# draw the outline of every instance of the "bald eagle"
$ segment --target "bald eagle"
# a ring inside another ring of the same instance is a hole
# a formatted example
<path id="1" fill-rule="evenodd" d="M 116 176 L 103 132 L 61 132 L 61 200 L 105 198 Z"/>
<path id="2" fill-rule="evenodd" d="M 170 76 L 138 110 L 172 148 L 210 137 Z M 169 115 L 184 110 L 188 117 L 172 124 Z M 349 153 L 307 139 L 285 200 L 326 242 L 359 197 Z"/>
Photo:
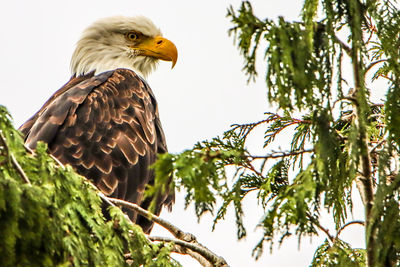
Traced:
<path id="1" fill-rule="evenodd" d="M 49 152 L 64 164 L 69 164 L 80 174 L 89 179 L 106 195 L 139 204 L 146 210 L 152 199 L 143 197 L 146 185 L 154 183 L 154 171 L 148 167 L 155 162 L 158 153 L 164 153 L 168 150 L 161 125 L 156 101 L 152 91 L 144 79 L 154 70 L 159 60 L 172 61 L 172 68 L 177 60 L 177 49 L 171 41 L 162 37 L 160 30 L 146 17 L 126 17 L 118 16 L 99 20 L 86 29 L 77 44 L 71 60 L 72 78 L 50 97 L 35 115 L 21 126 L 20 131 L 25 135 L 25 144 L 33 150 L 39 140 L 48 144 Z M 171 207 L 174 200 L 174 192 L 163 192 L 155 196 L 157 205 L 155 213 L 159 214 L 163 206 Z M 141 226 L 146 233 L 150 232 L 153 223 L 131 211 L 126 211 L 133 222 Z"/>

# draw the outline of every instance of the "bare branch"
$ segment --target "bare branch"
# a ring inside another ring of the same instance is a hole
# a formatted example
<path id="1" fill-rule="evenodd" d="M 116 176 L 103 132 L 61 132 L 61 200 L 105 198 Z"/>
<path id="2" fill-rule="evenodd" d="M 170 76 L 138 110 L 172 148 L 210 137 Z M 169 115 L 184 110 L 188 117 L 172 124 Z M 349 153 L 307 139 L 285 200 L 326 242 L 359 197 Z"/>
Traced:
<path id="1" fill-rule="evenodd" d="M 166 242 L 170 243 L 171 242 L 177 245 L 191 249 L 191 250 L 196 252 L 205 258 L 216 267 L 226 267 L 228 266 L 226 262 L 223 258 L 217 256 L 206 248 L 204 247 L 199 246 L 195 244 L 184 241 L 179 239 L 164 237 L 154 237 L 151 236 L 148 238 L 152 241 Z"/>
<path id="2" fill-rule="evenodd" d="M 151 241 L 174 242 L 175 244 L 183 247 L 182 253 L 187 254 L 194 258 L 200 262 L 201 260 L 199 256 L 203 257 L 209 261 L 212 265 L 210 266 L 228 266 L 226 262 L 223 258 L 218 256 L 212 252 L 207 248 L 198 242 L 196 238 L 193 234 L 185 232 L 180 229 L 169 222 L 163 219 L 140 207 L 139 205 L 122 200 L 108 197 L 105 197 L 111 202 L 119 206 L 131 209 L 143 216 L 156 223 L 163 227 L 176 237 L 176 239 L 172 239 L 168 238 L 160 237 L 156 240 L 152 240 L 156 237 L 148 237 Z"/>
<path id="3" fill-rule="evenodd" d="M 335 239 L 331 234 L 330 234 L 328 229 L 323 227 L 316 219 L 309 214 L 306 214 L 307 218 L 315 224 L 315 226 L 326 234 L 329 240 L 333 243 L 334 243 Z"/>
<path id="4" fill-rule="evenodd" d="M 274 152 L 270 154 L 263 156 L 248 156 L 249 158 L 256 159 L 266 159 L 277 158 L 281 158 L 291 156 L 293 156 L 306 153 L 310 153 L 314 152 L 314 149 L 309 149 L 305 150 L 294 151 L 284 152 Z"/>
<path id="5" fill-rule="evenodd" d="M 20 174 L 24 181 L 26 183 L 30 185 L 31 185 L 31 183 L 29 179 L 22 168 L 19 164 L 14 155 L 10 153 L 10 156 L 13 164 L 17 170 L 19 174 Z"/>
<path id="6" fill-rule="evenodd" d="M 347 45 L 347 44 L 342 41 L 334 34 L 333 36 L 335 40 L 346 53 L 350 56 L 351 56 L 352 52 L 352 48 Z M 326 25 L 322 23 L 319 23 L 317 24 L 318 28 L 325 30 Z"/>
<path id="7" fill-rule="evenodd" d="M 377 64 L 383 62 L 387 61 L 387 59 L 382 59 L 375 61 L 369 64 L 366 68 L 365 73 L 366 73 Z"/>
<path id="8" fill-rule="evenodd" d="M 2 132 L 0 132 L 0 139 L 2 142 L 2 144 L 6 150 L 11 159 L 11 162 L 24 181 L 26 183 L 30 185 L 31 185 L 31 183 L 29 179 L 15 157 L 10 151 L 6 142 L 6 138 L 4 136 Z"/>
<path id="9" fill-rule="evenodd" d="M 119 199 L 114 198 L 106 197 L 107 200 L 119 206 L 123 206 L 124 207 L 132 210 L 136 212 L 154 222 L 158 224 L 167 230 L 177 238 L 183 240 L 187 242 L 191 242 L 196 241 L 196 237 L 190 233 L 186 233 L 171 223 L 161 218 L 142 208 L 138 205 L 134 203 L 129 202 Z"/>
<path id="10" fill-rule="evenodd" d="M 209 261 L 199 254 L 188 249 L 182 246 L 180 246 L 176 244 L 172 244 L 173 246 L 171 251 L 175 253 L 181 254 L 184 255 L 188 255 L 195 259 L 196 260 L 204 267 L 213 267 L 212 263 L 209 262 Z"/>
<path id="11" fill-rule="evenodd" d="M 213 267 L 213 266 L 209 261 L 199 254 L 190 250 L 188 254 L 188 249 L 173 243 L 170 244 L 172 245 L 171 252 L 172 252 L 185 255 L 189 254 L 190 256 L 196 260 L 204 267 Z M 131 253 L 126 253 L 124 256 L 126 262 L 131 265 L 133 263 Z M 149 242 L 153 242 L 155 241 L 151 241 L 148 237 Z"/>
<path id="12" fill-rule="evenodd" d="M 356 220 L 357 221 L 352 221 L 347 223 L 340 228 L 336 235 L 335 239 L 337 239 L 343 230 L 347 227 L 354 224 L 358 224 L 364 226 L 365 226 L 365 222 L 364 221 Z"/>
<path id="13" fill-rule="evenodd" d="M 335 35 L 334 36 L 334 37 L 336 41 L 345 52 L 350 56 L 351 56 L 352 52 L 352 48 L 347 45 L 347 44 L 342 41 Z"/>
<path id="14" fill-rule="evenodd" d="M 387 142 L 385 141 L 387 140 L 383 139 L 380 141 L 373 147 L 371 149 L 369 152 L 370 154 L 374 153 L 377 148 L 381 146 L 384 142 Z"/>
<path id="15" fill-rule="evenodd" d="M 34 150 L 33 150 L 25 144 L 24 143 L 24 147 L 27 152 L 34 156 L 36 156 L 36 154 Z M 64 168 L 64 166 L 57 158 L 52 155 L 53 154 L 48 153 L 49 156 L 59 165 L 63 168 Z"/>

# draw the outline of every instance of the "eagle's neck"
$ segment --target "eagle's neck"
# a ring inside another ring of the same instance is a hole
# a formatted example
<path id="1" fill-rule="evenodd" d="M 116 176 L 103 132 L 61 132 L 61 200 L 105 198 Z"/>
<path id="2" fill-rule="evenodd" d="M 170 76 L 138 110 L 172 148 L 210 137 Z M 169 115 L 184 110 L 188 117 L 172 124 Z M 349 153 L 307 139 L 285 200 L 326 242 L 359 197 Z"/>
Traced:
<path id="1" fill-rule="evenodd" d="M 95 75 L 107 71 L 114 70 L 118 68 L 124 68 L 132 70 L 138 74 L 145 78 L 156 68 L 157 60 L 153 58 L 141 56 L 137 56 L 132 50 L 122 45 L 116 45 L 114 46 L 102 43 L 102 40 L 92 40 L 83 38 L 78 43 L 71 60 L 71 71 L 72 76 L 81 76 L 93 72 Z"/>

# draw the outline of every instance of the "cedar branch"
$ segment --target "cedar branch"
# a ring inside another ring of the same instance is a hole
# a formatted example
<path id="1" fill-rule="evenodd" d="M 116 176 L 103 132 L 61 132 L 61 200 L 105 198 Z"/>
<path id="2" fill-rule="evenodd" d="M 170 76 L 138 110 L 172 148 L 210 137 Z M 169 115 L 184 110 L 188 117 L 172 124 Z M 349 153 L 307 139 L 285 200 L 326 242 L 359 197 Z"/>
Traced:
<path id="1" fill-rule="evenodd" d="M 108 197 L 106 197 L 107 200 L 112 203 L 118 206 L 122 206 L 126 208 L 128 208 L 136 212 L 154 222 L 158 224 L 167 230 L 174 236 L 179 239 L 188 242 L 192 242 L 196 241 L 196 237 L 192 234 L 188 233 L 186 233 L 171 223 L 161 218 L 142 208 L 138 205 L 134 203 L 129 202 L 119 199 Z"/>
<path id="2" fill-rule="evenodd" d="M 6 139 L 2 133 L 0 131 L 0 140 L 1 140 L 3 145 L 6 150 L 7 154 L 10 156 L 11 162 L 26 184 L 32 185 L 29 179 L 15 157 L 10 151 L 6 142 Z"/>
<path id="3" fill-rule="evenodd" d="M 249 158 L 256 159 L 264 159 L 281 158 L 286 157 L 293 156 L 306 153 L 310 153 L 314 152 L 314 149 L 306 149 L 308 150 L 303 150 L 284 152 L 274 152 L 270 154 L 263 156 L 248 156 Z"/>
<path id="4" fill-rule="evenodd" d="M 189 255 L 198 261 L 203 267 L 213 267 L 211 266 L 225 267 L 229 266 L 223 258 L 216 255 L 207 248 L 199 243 L 194 235 L 183 231 L 169 222 L 140 207 L 139 205 L 118 199 L 108 197 L 103 194 L 93 183 L 86 179 L 93 188 L 98 194 L 101 199 L 109 206 L 123 206 L 133 210 L 163 227 L 175 236 L 177 238 L 157 237 L 148 237 L 149 241 L 172 242 L 178 246 L 173 247 L 175 252 Z M 10 152 L 4 136 L 0 131 L 0 139 L 7 153 L 11 158 L 12 163 L 27 184 L 31 184 L 28 178 L 16 159 Z M 61 168 L 65 168 L 63 164 L 56 158 L 50 154 L 49 154 L 52 158 Z M 35 151 L 24 145 L 27 152 L 35 156 Z M 126 254 L 125 257 L 129 257 Z"/>
<path id="5" fill-rule="evenodd" d="M 219 267 L 226 267 L 228 266 L 226 262 L 223 258 L 217 256 L 204 247 L 200 246 L 196 244 L 187 242 L 179 239 L 164 237 L 157 237 L 151 236 L 148 238 L 152 241 L 166 242 L 171 243 L 171 242 L 177 245 L 191 249 L 191 250 L 196 252 L 205 258 L 211 263 L 212 263 L 212 266 Z"/>
<path id="6" fill-rule="evenodd" d="M 354 93 L 355 101 L 353 102 L 353 106 L 356 112 L 355 113 L 354 121 L 358 131 L 358 144 L 356 148 L 359 152 L 360 175 L 355 179 L 357 187 L 360 193 L 365 209 L 366 225 L 367 229 L 371 223 L 372 216 L 372 210 L 374 198 L 374 190 L 372 173 L 371 158 L 368 147 L 368 139 L 366 114 L 365 107 L 367 104 L 365 82 L 365 67 L 362 60 L 362 54 L 361 43 L 359 33 L 355 26 L 352 30 L 352 50 L 351 56 L 353 69 L 354 83 Z M 375 243 L 374 234 L 371 234 L 367 240 L 367 262 L 368 266 L 375 266 Z M 354 25 L 362 25 L 361 24 L 360 17 L 354 15 Z"/>
<path id="7" fill-rule="evenodd" d="M 343 230 L 347 227 L 354 224 L 358 224 L 364 226 L 365 226 L 365 222 L 364 221 L 356 220 L 357 221 L 352 221 L 345 224 L 339 229 L 336 235 L 335 239 L 337 239 Z"/>
<path id="8" fill-rule="evenodd" d="M 119 206 L 131 209 L 136 212 L 163 227 L 176 237 L 175 239 L 168 238 L 164 237 L 149 237 L 150 241 L 171 242 L 184 248 L 181 252 L 188 254 L 192 257 L 199 261 L 203 266 L 208 266 L 201 263 L 201 257 L 205 258 L 206 260 L 210 262 L 211 266 L 229 266 L 223 258 L 218 256 L 207 248 L 199 243 L 194 235 L 183 231 L 169 222 L 163 219 L 140 207 L 139 205 L 122 200 L 108 197 L 106 197 L 109 201 Z"/>
<path id="9" fill-rule="evenodd" d="M 315 226 L 326 234 L 329 240 L 333 243 L 334 243 L 335 239 L 329 232 L 329 230 L 321 225 L 318 221 L 319 220 L 317 220 L 309 214 L 306 214 L 307 218 L 311 221 L 312 221 Z"/>

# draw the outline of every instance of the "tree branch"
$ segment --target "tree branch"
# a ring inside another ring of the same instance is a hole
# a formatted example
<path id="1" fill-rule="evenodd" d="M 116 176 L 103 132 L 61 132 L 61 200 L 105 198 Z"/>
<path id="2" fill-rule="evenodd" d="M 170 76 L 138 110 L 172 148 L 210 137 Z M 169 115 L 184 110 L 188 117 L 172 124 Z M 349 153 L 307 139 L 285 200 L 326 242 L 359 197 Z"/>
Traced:
<path id="1" fill-rule="evenodd" d="M 342 41 L 335 35 L 334 36 L 334 37 L 336 41 L 345 52 L 350 56 L 351 56 L 352 51 L 352 47 L 351 49 L 347 44 Z"/>
<path id="2" fill-rule="evenodd" d="M 173 246 L 171 251 L 175 253 L 181 254 L 184 255 L 189 255 L 196 260 L 204 267 L 213 267 L 213 266 L 209 261 L 199 254 L 188 249 L 182 246 L 176 244 L 172 244 Z"/>
<path id="3" fill-rule="evenodd" d="M 220 257 L 216 256 L 216 255 L 206 248 L 201 246 L 178 239 L 165 237 L 154 237 L 151 236 L 148 238 L 152 241 L 166 242 L 171 243 L 171 242 L 175 244 L 183 247 L 188 248 L 193 251 L 196 252 L 202 256 L 213 265 L 210 266 L 221 267 L 226 267 L 228 266 L 225 260 Z"/>
<path id="4" fill-rule="evenodd" d="M 191 250 L 192 251 L 183 250 L 183 254 L 184 253 L 188 254 L 200 262 L 201 261 L 198 255 L 194 255 L 193 253 L 198 254 L 208 260 L 212 265 L 210 266 L 229 266 L 223 258 L 218 256 L 212 252 L 207 248 L 198 242 L 196 238 L 193 234 L 184 232 L 180 229 L 169 222 L 163 219 L 140 207 L 139 205 L 122 200 L 108 197 L 105 198 L 114 204 L 128 208 L 136 212 L 163 227 L 176 237 L 176 239 L 167 238 L 161 237 L 149 237 L 150 241 L 172 242 L 184 248 Z"/>
<path id="5" fill-rule="evenodd" d="M 196 237 L 192 234 L 188 233 L 186 233 L 171 223 L 161 218 L 142 208 L 138 205 L 134 203 L 129 202 L 119 199 L 107 197 L 105 197 L 108 201 L 118 206 L 122 206 L 126 208 L 130 209 L 136 212 L 150 220 L 158 224 L 167 230 L 174 236 L 179 239 L 187 242 L 191 242 L 196 241 Z"/>
<path id="6" fill-rule="evenodd" d="M 369 64 L 366 68 L 365 73 L 366 73 L 377 64 L 383 62 L 387 61 L 387 59 L 382 59 L 375 61 Z"/>
<path id="7" fill-rule="evenodd" d="M 365 208 L 366 225 L 367 229 L 371 223 L 372 218 L 371 216 L 374 198 L 374 190 L 372 172 L 371 157 L 368 147 L 368 138 L 366 113 L 367 99 L 367 94 L 365 86 L 365 68 L 361 58 L 362 51 L 359 38 L 355 29 L 351 29 L 352 44 L 351 55 L 353 69 L 354 83 L 354 96 L 356 100 L 353 104 L 355 111 L 355 116 L 354 121 L 358 131 L 358 143 L 355 148 L 359 154 L 359 166 L 361 175 L 360 175 L 355 179 L 357 187 L 359 191 Z M 375 266 L 375 235 L 372 233 L 368 236 L 366 248 L 367 252 L 367 262 L 368 266 Z"/>
<path id="8" fill-rule="evenodd" d="M 313 217 L 309 214 L 307 212 L 306 216 L 309 220 L 313 222 L 317 227 L 319 229 L 325 233 L 330 241 L 333 243 L 334 243 L 335 239 L 329 232 L 329 230 L 320 225 L 320 223 Z"/>
<path id="9" fill-rule="evenodd" d="M 381 146 L 384 142 L 387 142 L 385 141 L 387 140 L 383 139 L 380 141 L 373 147 L 371 149 L 369 152 L 370 154 L 375 153 L 376 149 Z"/>
<path id="10" fill-rule="evenodd" d="M 314 152 L 314 149 L 309 149 L 305 150 L 294 151 L 284 152 L 274 152 L 270 154 L 263 156 L 253 156 L 249 155 L 248 157 L 254 159 L 264 159 L 279 158 L 291 156 L 293 156 L 306 153 L 310 153 Z"/>
<path id="11" fill-rule="evenodd" d="M 0 139 L 2 143 L 2 144 L 6 150 L 7 153 L 10 157 L 12 165 L 13 165 L 24 181 L 26 183 L 30 185 L 31 185 L 31 183 L 28 177 L 25 173 L 21 166 L 19 164 L 15 157 L 10 151 L 6 142 L 6 138 L 4 137 L 3 133 L 0 132 Z"/>
<path id="12" fill-rule="evenodd" d="M 215 266 L 220 267 L 227 267 L 229 266 L 223 257 L 218 256 L 207 248 L 198 242 L 194 235 L 183 231 L 169 222 L 140 207 L 139 205 L 118 199 L 108 197 L 103 194 L 92 182 L 88 180 L 90 185 L 96 190 L 100 198 L 109 206 L 122 206 L 133 210 L 152 221 L 163 227 L 177 238 L 157 237 L 147 237 L 151 241 L 166 242 L 170 243 L 172 242 L 177 246 L 174 246 L 174 252 L 189 255 L 198 261 L 203 267 L 211 267 Z M 15 167 L 26 183 L 31 184 L 25 173 L 15 158 L 10 152 L 5 140 L 6 140 L 2 133 L 0 131 L 0 138 L 7 153 L 11 158 L 12 163 Z M 49 154 L 62 169 L 65 166 L 56 158 L 50 154 Z M 28 153 L 35 155 L 35 152 L 27 146 L 24 146 Z M 126 258 L 129 258 L 129 255 L 125 255 Z"/>
<path id="13" fill-rule="evenodd" d="M 364 226 L 365 226 L 365 222 L 363 221 L 358 220 L 356 221 L 352 221 L 347 223 L 340 228 L 336 235 L 335 239 L 337 239 L 343 230 L 347 227 L 354 224 L 358 224 Z"/>

